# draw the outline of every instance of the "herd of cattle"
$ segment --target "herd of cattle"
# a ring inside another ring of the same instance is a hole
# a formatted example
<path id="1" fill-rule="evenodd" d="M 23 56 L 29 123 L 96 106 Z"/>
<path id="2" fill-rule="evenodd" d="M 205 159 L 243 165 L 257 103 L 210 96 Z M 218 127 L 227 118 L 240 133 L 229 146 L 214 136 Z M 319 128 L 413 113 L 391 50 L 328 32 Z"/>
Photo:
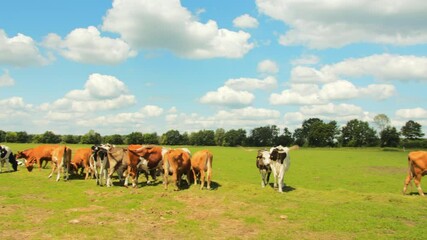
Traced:
<path id="1" fill-rule="evenodd" d="M 56 181 L 60 181 L 61 173 L 65 174 L 63 179 L 68 180 L 70 172 L 82 175 L 85 171 L 85 179 L 95 177 L 97 185 L 113 186 L 112 177 L 116 172 L 121 183 L 124 176 L 124 186 L 128 186 L 130 176 L 133 187 L 137 187 L 139 173 L 144 174 L 148 184 L 150 183 L 149 176 L 155 181 L 157 176 L 163 175 L 163 183 L 166 190 L 168 186 L 168 178 L 171 174 L 175 189 L 180 191 L 182 178 L 185 174 L 188 186 L 193 182 L 196 186 L 200 181 L 200 189 L 203 189 L 207 178 L 207 190 L 211 189 L 212 168 L 213 154 L 208 150 L 202 150 L 192 154 L 189 149 L 185 148 L 170 149 L 160 146 L 129 145 L 128 147 L 118 147 L 108 144 L 101 144 L 87 148 L 77 149 L 72 158 L 72 149 L 66 146 L 52 145 L 42 145 L 22 151 L 18 151 L 16 156 L 8 146 L 0 145 L 0 173 L 5 164 L 16 172 L 19 164 L 25 164 L 26 168 L 31 172 L 35 163 L 41 169 L 44 160 L 46 165 L 50 160 L 52 168 L 49 178 L 56 172 Z M 290 165 L 290 151 L 299 147 L 297 146 L 288 147 L 276 146 L 268 150 L 259 150 L 256 159 L 256 164 L 261 176 L 261 186 L 264 187 L 269 184 L 269 179 L 272 172 L 274 179 L 274 186 L 279 192 L 283 192 L 284 176 Z M 408 174 L 404 181 L 403 194 L 406 194 L 407 187 L 413 178 L 420 196 L 425 196 L 421 186 L 421 179 L 423 175 L 427 175 L 427 151 L 415 151 L 408 154 Z M 18 162 L 17 159 L 25 159 L 24 163 Z"/>
<path id="2" fill-rule="evenodd" d="M 192 155 L 188 148 L 169 149 L 159 146 L 130 145 L 127 147 L 118 147 L 108 144 L 102 144 L 76 150 L 72 158 L 72 149 L 66 146 L 52 145 L 42 145 L 22 151 L 18 151 L 15 155 L 8 146 L 0 145 L 0 153 L 1 169 L 5 163 L 16 171 L 19 162 L 16 159 L 25 159 L 25 167 L 31 172 L 35 164 L 39 165 L 39 169 L 46 166 L 47 162 L 51 162 L 52 169 L 49 178 L 56 172 L 57 176 L 55 181 L 59 181 L 63 172 L 64 178 L 67 181 L 70 173 L 82 174 L 86 172 L 85 178 L 94 177 L 98 185 L 112 186 L 112 176 L 116 172 L 121 182 L 124 176 L 124 184 L 127 188 L 130 176 L 133 187 L 137 187 L 139 174 L 144 173 L 148 183 L 150 174 L 153 180 L 156 180 L 156 176 L 163 174 L 163 182 L 166 190 L 168 186 L 168 178 L 171 174 L 175 187 L 175 191 L 181 189 L 181 180 L 183 175 L 186 175 L 188 186 L 193 181 L 196 186 L 199 180 L 203 190 L 205 183 L 205 179 L 207 179 L 207 189 L 211 189 L 212 167 L 213 156 L 211 152 L 207 150 L 201 150 Z"/>

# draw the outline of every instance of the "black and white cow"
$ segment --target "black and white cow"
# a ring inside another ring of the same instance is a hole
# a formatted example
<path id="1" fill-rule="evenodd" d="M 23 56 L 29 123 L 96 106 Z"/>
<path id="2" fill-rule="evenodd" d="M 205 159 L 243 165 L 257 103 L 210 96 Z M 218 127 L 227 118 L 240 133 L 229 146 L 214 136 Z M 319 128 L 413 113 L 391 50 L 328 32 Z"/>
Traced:
<path id="1" fill-rule="evenodd" d="M 109 164 L 107 154 L 110 147 L 109 145 L 95 145 L 91 147 L 92 151 L 92 154 L 89 161 L 92 172 L 94 172 L 96 180 L 97 185 L 98 185 L 102 186 L 104 181 L 106 181 L 107 177 L 107 173 L 109 166 Z"/>
<path id="2" fill-rule="evenodd" d="M 270 161 L 270 155 L 269 151 L 265 150 L 258 150 L 256 162 L 256 165 L 259 170 L 261 176 L 262 182 L 261 180 L 261 185 L 263 188 L 267 185 L 268 185 L 271 172 Z"/>
<path id="3" fill-rule="evenodd" d="M 10 171 L 10 166 L 12 166 L 13 170 L 16 171 L 17 171 L 18 163 L 15 156 L 12 151 L 9 147 L 4 145 L 0 145 L 0 173 L 5 163 L 7 166 L 8 171 Z"/>
<path id="4" fill-rule="evenodd" d="M 280 146 L 272 147 L 270 150 L 270 157 L 271 163 L 270 163 L 274 179 L 274 186 L 276 189 L 277 187 L 279 192 L 283 192 L 284 178 L 285 173 L 286 173 L 290 166 L 290 160 L 289 151 L 293 149 L 297 149 L 299 147 L 295 145 L 295 146 L 290 147 L 290 148 L 279 145 Z"/>

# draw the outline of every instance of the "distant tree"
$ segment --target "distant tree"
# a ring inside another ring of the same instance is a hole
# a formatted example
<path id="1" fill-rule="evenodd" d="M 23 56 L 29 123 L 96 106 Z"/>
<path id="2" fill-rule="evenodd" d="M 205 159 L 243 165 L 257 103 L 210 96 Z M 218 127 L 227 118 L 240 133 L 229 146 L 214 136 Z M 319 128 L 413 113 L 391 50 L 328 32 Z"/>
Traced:
<path id="1" fill-rule="evenodd" d="M 6 142 L 12 143 L 16 143 L 17 141 L 17 133 L 15 132 L 6 132 L 5 141 Z"/>
<path id="2" fill-rule="evenodd" d="M 217 130 L 216 128 L 215 135 L 215 144 L 218 146 L 223 146 L 224 144 L 225 130 L 222 128 L 218 128 Z"/>
<path id="3" fill-rule="evenodd" d="M 314 121 L 310 126 L 308 133 L 307 139 L 308 141 L 308 145 L 314 147 L 323 147 L 327 146 L 331 147 L 336 146 L 337 142 L 336 138 L 339 132 L 338 129 L 337 124 L 334 120 L 328 123 L 324 123 L 324 122 L 320 120 L 321 121 Z"/>
<path id="4" fill-rule="evenodd" d="M 290 145 L 294 144 L 294 139 L 291 132 L 287 129 L 289 128 L 284 128 L 284 129 L 283 133 L 274 140 L 274 145 L 290 146 Z"/>
<path id="5" fill-rule="evenodd" d="M 341 141 L 343 146 L 352 147 L 360 147 L 373 146 L 377 145 L 378 139 L 376 135 L 376 131 L 370 127 L 368 123 L 357 119 L 353 119 L 348 122 L 341 130 Z"/>
<path id="6" fill-rule="evenodd" d="M 190 136 L 190 142 L 192 145 L 203 146 L 214 146 L 215 144 L 215 134 L 213 130 L 199 130 L 201 131 L 191 133 Z"/>
<path id="7" fill-rule="evenodd" d="M 62 142 L 70 144 L 76 144 L 80 142 L 80 136 L 74 135 L 63 135 L 62 138 Z"/>
<path id="8" fill-rule="evenodd" d="M 224 134 L 224 137 L 223 146 L 233 146 L 244 145 L 246 140 L 246 131 L 242 129 L 234 130 L 236 129 L 231 129 Z"/>
<path id="9" fill-rule="evenodd" d="M 24 131 L 19 131 L 21 132 L 17 132 L 17 142 L 22 143 L 26 143 L 30 142 L 31 139 L 29 135 Z"/>
<path id="10" fill-rule="evenodd" d="M 84 134 L 81 138 L 81 143 L 84 144 L 98 144 L 102 143 L 102 139 L 101 135 L 93 130 L 90 130 L 88 133 Z"/>
<path id="11" fill-rule="evenodd" d="M 383 114 L 379 114 L 374 117 L 374 122 L 377 126 L 379 130 L 379 132 L 383 131 L 388 125 L 389 127 L 390 121 L 390 120 L 387 115 Z"/>
<path id="12" fill-rule="evenodd" d="M 59 135 L 54 134 L 52 131 L 46 131 L 44 134 L 40 135 L 39 142 L 40 143 L 60 143 L 61 141 L 61 136 Z"/>
<path id="13" fill-rule="evenodd" d="M 107 136 L 104 137 L 104 141 L 102 142 L 107 143 L 118 145 L 120 145 L 124 143 L 122 136 L 118 134 L 115 134 Z"/>
<path id="14" fill-rule="evenodd" d="M 186 132 L 185 131 L 182 135 L 182 145 L 190 145 L 190 137 L 188 133 Z"/>
<path id="15" fill-rule="evenodd" d="M 419 139 L 423 137 L 424 135 L 424 133 L 422 133 L 422 126 L 418 123 L 412 120 L 409 120 L 401 129 L 401 133 L 406 139 L 413 140 Z"/>
<path id="16" fill-rule="evenodd" d="M 143 134 L 140 132 L 133 132 L 129 134 L 125 137 L 125 142 L 127 145 L 134 144 L 142 144 L 144 141 Z"/>
<path id="17" fill-rule="evenodd" d="M 298 145 L 299 146 L 304 146 L 306 143 L 305 137 L 303 131 L 303 129 L 301 128 L 297 128 L 296 130 L 295 128 L 293 135 L 292 135 L 294 140 L 294 144 Z"/>
<path id="18" fill-rule="evenodd" d="M 181 144 L 182 138 L 182 137 L 178 130 L 170 130 L 168 131 L 162 135 L 161 140 L 161 144 L 166 145 L 177 145 Z"/>
<path id="19" fill-rule="evenodd" d="M 399 145 L 400 141 L 400 136 L 398 132 L 395 127 L 387 126 L 380 134 L 380 143 L 381 147 L 396 147 Z"/>
<path id="20" fill-rule="evenodd" d="M 157 133 L 153 132 L 155 133 L 147 133 L 143 134 L 143 143 L 146 144 L 159 144 L 159 138 L 157 134 Z"/>
<path id="21" fill-rule="evenodd" d="M 6 138 L 5 139 L 6 135 L 6 132 L 2 130 L 0 130 L 0 142 L 5 142 Z"/>
<path id="22" fill-rule="evenodd" d="M 248 139 L 251 144 L 251 145 L 258 146 L 271 146 L 274 144 L 274 140 L 278 137 L 279 131 L 279 129 L 274 125 L 270 126 L 259 127 L 252 130 Z"/>

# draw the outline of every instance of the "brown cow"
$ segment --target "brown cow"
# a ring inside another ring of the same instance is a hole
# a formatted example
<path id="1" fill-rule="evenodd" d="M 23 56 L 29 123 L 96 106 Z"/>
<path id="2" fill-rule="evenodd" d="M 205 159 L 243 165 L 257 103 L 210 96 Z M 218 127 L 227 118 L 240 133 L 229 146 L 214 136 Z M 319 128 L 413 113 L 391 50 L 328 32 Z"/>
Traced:
<path id="1" fill-rule="evenodd" d="M 46 161 L 46 163 L 44 167 L 46 166 L 47 162 L 52 160 L 52 152 L 56 147 L 57 149 L 58 145 L 40 145 L 40 146 L 22 151 L 18 151 L 16 157 L 18 159 L 22 158 L 26 159 L 25 163 L 25 167 L 26 165 L 28 171 L 31 172 L 33 168 L 34 163 L 37 163 L 39 166 L 40 171 L 42 167 L 42 160 Z"/>
<path id="2" fill-rule="evenodd" d="M 49 178 L 51 178 L 56 169 L 57 171 L 57 176 L 56 181 L 59 181 L 61 172 L 61 170 L 64 174 L 64 180 L 68 180 L 69 176 L 69 171 L 71 160 L 72 150 L 68 147 L 64 146 L 60 146 L 55 148 L 52 152 L 52 171 L 48 177 Z"/>
<path id="3" fill-rule="evenodd" d="M 148 177 L 147 173 L 149 173 L 154 181 L 156 181 L 156 174 L 158 170 L 162 173 L 163 161 L 163 157 L 167 149 L 160 146 L 155 146 L 151 145 L 147 146 L 137 145 L 131 145 L 127 148 L 134 151 L 142 158 L 140 162 L 138 164 L 138 170 L 142 170 L 144 172 L 147 179 L 147 183 L 151 183 L 148 181 Z M 137 146 L 141 146 L 138 149 Z"/>
<path id="4" fill-rule="evenodd" d="M 92 174 L 92 170 L 90 166 L 90 160 L 92 153 L 92 149 L 90 148 L 80 148 L 82 149 L 77 149 L 72 159 L 71 164 L 73 168 L 74 171 L 78 174 L 79 169 L 82 169 L 81 174 L 82 174 L 84 170 L 86 172 L 85 179 L 85 180 L 89 178 L 89 174 L 93 175 Z"/>
<path id="5" fill-rule="evenodd" d="M 197 152 L 192 156 L 191 161 L 191 166 L 194 177 L 194 184 L 197 185 L 197 175 L 200 174 L 200 178 L 201 184 L 200 189 L 204 188 L 205 179 L 205 175 L 207 175 L 207 189 L 209 190 L 211 189 L 210 184 L 211 184 L 212 170 L 212 166 L 213 156 L 211 152 L 207 150 L 202 150 Z"/>
<path id="6" fill-rule="evenodd" d="M 421 180 L 422 176 L 427 174 L 427 152 L 425 151 L 416 151 L 414 152 L 410 152 L 408 155 L 408 175 L 406 178 L 404 183 L 403 194 L 405 194 L 407 189 L 408 184 L 410 183 L 413 178 L 415 178 L 414 181 L 420 195 L 424 197 L 424 193 L 421 187 Z"/>
<path id="7" fill-rule="evenodd" d="M 166 152 L 163 161 L 164 175 L 164 179 L 165 189 L 169 188 L 168 187 L 168 178 L 169 174 L 172 174 L 172 178 L 175 186 L 175 190 L 180 190 L 181 186 L 181 178 L 183 174 L 187 174 L 187 181 L 189 186 L 190 182 L 191 157 L 189 152 L 183 149 L 173 149 Z"/>

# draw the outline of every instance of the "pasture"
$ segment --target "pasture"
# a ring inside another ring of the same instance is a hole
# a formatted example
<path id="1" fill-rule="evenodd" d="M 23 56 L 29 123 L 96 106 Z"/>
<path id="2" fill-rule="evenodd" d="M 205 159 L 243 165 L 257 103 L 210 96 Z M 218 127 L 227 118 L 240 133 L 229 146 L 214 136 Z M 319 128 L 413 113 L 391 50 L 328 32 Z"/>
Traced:
<path id="1" fill-rule="evenodd" d="M 121 187 L 115 178 L 116 187 L 97 187 L 95 181 L 72 177 L 70 181 L 55 182 L 54 178 L 48 180 L 50 169 L 35 169 L 30 174 L 22 165 L 17 172 L 0 173 L 0 239 L 202 239 L 424 239 L 427 234 L 427 198 L 419 197 L 414 186 L 411 194 L 404 196 L 401 192 L 407 171 L 407 152 L 397 151 L 384 151 L 380 149 L 300 149 L 291 151 L 291 166 L 285 177 L 286 191 L 280 194 L 271 187 L 261 188 L 261 178 L 255 166 L 256 148 L 196 147 L 188 147 L 193 152 L 202 149 L 210 149 L 213 154 L 213 191 L 201 190 L 193 185 L 181 191 L 165 190 L 160 182 L 147 186 L 140 177 L 139 189 Z M 7 144 L 16 152 L 37 145 L 23 144 Z M 69 145 L 74 150 L 83 145 Z"/>

